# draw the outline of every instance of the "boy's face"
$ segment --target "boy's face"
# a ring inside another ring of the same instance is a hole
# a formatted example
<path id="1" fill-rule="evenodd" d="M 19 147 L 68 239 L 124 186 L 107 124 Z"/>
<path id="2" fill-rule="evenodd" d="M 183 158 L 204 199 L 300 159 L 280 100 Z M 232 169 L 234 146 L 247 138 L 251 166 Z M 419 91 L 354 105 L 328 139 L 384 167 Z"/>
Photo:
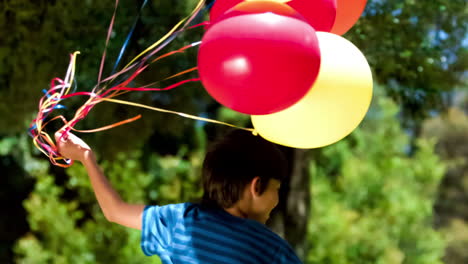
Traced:
<path id="1" fill-rule="evenodd" d="M 281 184 L 279 180 L 274 179 L 270 179 L 267 186 L 266 190 L 261 194 L 257 194 L 253 200 L 251 216 L 249 218 L 260 222 L 265 224 L 268 219 L 269 219 L 271 211 L 277 206 L 279 198 L 278 197 L 278 193 Z"/>

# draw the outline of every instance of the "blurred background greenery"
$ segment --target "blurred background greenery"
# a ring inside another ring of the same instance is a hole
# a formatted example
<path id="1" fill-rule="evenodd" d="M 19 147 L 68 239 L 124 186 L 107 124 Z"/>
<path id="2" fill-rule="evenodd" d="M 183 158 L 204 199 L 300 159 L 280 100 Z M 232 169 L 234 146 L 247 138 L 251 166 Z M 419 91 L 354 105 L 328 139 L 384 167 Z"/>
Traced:
<path id="1" fill-rule="evenodd" d="M 291 243 L 305 263 L 347 264 L 352 263 L 407 264 L 468 263 L 468 47 L 468 8 L 465 0 L 414 1 L 410 0 L 369 0 L 365 12 L 359 21 L 345 36 L 366 55 L 374 74 L 375 92 L 371 109 L 358 129 L 342 141 L 329 147 L 307 151 L 282 148 L 288 157 L 291 176 L 281 190 L 282 201 L 268 224 Z M 65 75 L 69 53 L 78 50 L 77 81 L 79 91 L 89 91 L 96 82 L 107 29 L 114 7 L 114 0 L 2 0 L 0 5 L 0 164 L 2 172 L 0 188 L 1 207 L 0 230 L 0 263 L 148 263 L 139 246 L 140 233 L 107 222 L 99 210 L 83 167 L 77 164 L 67 170 L 52 166 L 33 146 L 26 129 L 36 113 L 38 101 L 51 79 Z M 195 201 L 201 194 L 199 170 L 207 143 L 225 132 L 227 128 L 131 107 L 103 103 L 78 125 L 80 129 L 96 128 L 141 113 L 142 120 L 108 131 L 82 136 L 94 149 L 108 177 L 127 201 L 161 204 Z M 189 84 L 168 92 L 134 93 L 123 98 L 133 101 L 230 122 L 243 126 L 250 126 L 248 117 L 221 107 L 206 94 L 200 84 Z M 123 61 L 127 61 L 157 40 L 195 6 L 196 0 L 150 0 L 143 10 Z M 109 74 L 125 38 L 137 16 L 143 0 L 121 0 L 109 48 L 105 73 Z M 135 85 L 146 84 L 196 65 L 196 49 L 174 56 L 154 66 L 137 80 Z M 196 29 L 180 36 L 165 50 L 170 51 L 201 39 L 204 29 Z M 82 97 L 66 102 L 65 115 L 70 115 L 85 101 Z"/>

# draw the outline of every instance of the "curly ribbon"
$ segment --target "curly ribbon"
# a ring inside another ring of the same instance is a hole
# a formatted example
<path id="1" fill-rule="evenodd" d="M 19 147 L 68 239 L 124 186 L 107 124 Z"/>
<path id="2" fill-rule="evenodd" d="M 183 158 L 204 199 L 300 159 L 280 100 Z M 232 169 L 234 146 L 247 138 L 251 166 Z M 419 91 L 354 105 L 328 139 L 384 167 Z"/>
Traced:
<path id="1" fill-rule="evenodd" d="M 92 133 L 106 130 L 141 119 L 141 115 L 98 128 L 87 130 L 80 130 L 73 128 L 80 120 L 84 119 L 96 104 L 103 102 L 109 102 L 143 108 L 164 113 L 175 114 L 187 118 L 243 129 L 255 133 L 254 129 L 246 128 L 241 128 L 228 123 L 175 111 L 117 99 L 113 98 L 132 91 L 163 91 L 172 89 L 189 82 L 198 82 L 199 78 L 184 80 L 163 88 L 151 88 L 155 83 L 139 87 L 127 87 L 131 82 L 152 63 L 175 54 L 181 53 L 190 48 L 198 45 L 202 42 L 196 42 L 171 52 L 159 56 L 148 63 L 147 61 L 180 34 L 188 29 L 195 28 L 206 24 L 206 22 L 195 25 L 191 25 L 201 10 L 205 1 L 200 0 L 191 14 L 175 25 L 166 35 L 139 54 L 117 73 L 114 72 L 119 63 L 134 29 L 132 28 L 120 52 L 111 75 L 101 80 L 106 57 L 106 52 L 115 19 L 119 0 L 116 0 L 114 11 L 110 23 L 107 35 L 106 42 L 100 64 L 97 83 L 91 92 L 75 92 L 76 88 L 71 92 L 75 75 L 77 51 L 70 55 L 70 62 L 64 79 L 56 78 L 52 79 L 49 91 L 44 91 L 44 95 L 39 102 L 39 110 L 37 116 L 32 122 L 28 131 L 32 138 L 35 146 L 50 159 L 52 164 L 62 167 L 70 167 L 74 162 L 63 157 L 58 153 L 57 146 L 51 136 L 45 131 L 45 126 L 54 121 L 59 120 L 63 122 L 62 137 L 65 137 L 69 130 L 82 133 Z M 60 114 L 45 121 L 54 110 L 65 108 L 60 101 L 76 96 L 86 96 L 90 98 L 76 111 L 74 117 L 69 121 Z M 120 76 L 127 73 L 131 75 L 120 83 L 110 88 L 99 85 L 111 82 Z M 196 66 L 165 78 L 161 81 L 172 79 L 197 70 Z M 145 0 L 138 15 L 138 19 L 145 4 Z"/>

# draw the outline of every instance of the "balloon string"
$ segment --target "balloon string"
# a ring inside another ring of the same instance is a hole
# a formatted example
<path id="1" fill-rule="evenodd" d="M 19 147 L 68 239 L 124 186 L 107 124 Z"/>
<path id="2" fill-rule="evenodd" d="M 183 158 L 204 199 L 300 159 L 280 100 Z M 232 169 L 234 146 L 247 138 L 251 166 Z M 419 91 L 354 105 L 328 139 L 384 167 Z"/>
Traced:
<path id="1" fill-rule="evenodd" d="M 188 49 L 192 47 L 199 46 L 197 45 L 201 44 L 201 41 L 199 41 L 186 46 L 174 51 L 169 52 L 154 59 L 151 63 L 153 63 L 169 56 L 177 53 L 181 53 Z"/>
<path id="2" fill-rule="evenodd" d="M 188 82 L 200 81 L 198 78 L 185 80 L 163 88 L 152 88 L 147 85 L 139 87 L 127 87 L 133 80 L 152 63 L 177 53 L 181 53 L 190 48 L 198 45 L 202 42 L 196 42 L 158 57 L 147 65 L 146 60 L 158 52 L 174 39 L 178 35 L 185 30 L 205 25 L 207 22 L 191 25 L 203 6 L 205 0 L 200 0 L 190 15 L 178 23 L 162 38 L 134 58 L 120 71 L 102 80 L 102 75 L 106 57 L 106 53 L 115 19 L 119 0 L 116 0 L 114 11 L 107 34 L 106 45 L 102 55 L 98 78 L 98 82 L 91 92 L 71 92 L 75 75 L 77 51 L 70 55 L 70 62 L 64 79 L 54 78 L 48 91 L 44 90 L 44 95 L 39 102 L 39 110 L 37 116 L 32 122 L 28 132 L 31 136 L 36 147 L 49 158 L 52 164 L 62 167 L 68 167 L 72 165 L 73 161 L 60 156 L 53 139 L 46 133 L 45 128 L 50 122 L 60 119 L 64 123 L 62 137 L 66 137 L 66 133 L 70 130 L 83 133 L 91 133 L 109 129 L 141 119 L 140 115 L 99 128 L 88 130 L 80 130 L 73 128 L 77 123 L 86 117 L 96 104 L 104 101 L 139 107 L 161 112 L 175 114 L 183 117 L 201 121 L 224 125 L 249 131 L 255 133 L 254 129 L 239 127 L 228 123 L 174 111 L 116 99 L 114 97 L 133 91 L 160 91 L 172 89 Z M 74 117 L 68 121 L 61 115 L 44 122 L 55 109 L 66 108 L 59 103 L 63 100 L 75 96 L 90 96 L 87 100 L 75 113 Z M 135 70 L 123 82 L 107 90 L 108 82 L 112 82 L 118 77 L 125 73 L 130 73 L 130 70 Z M 162 82 L 197 70 L 197 66 L 191 68 L 165 78 Z"/>
<path id="3" fill-rule="evenodd" d="M 123 68 L 125 68 L 132 64 L 138 59 L 145 54 L 152 50 L 171 36 L 181 25 L 187 21 L 190 22 L 192 18 L 193 19 L 194 15 L 196 15 L 203 5 L 205 1 L 204 0 L 200 0 L 195 8 L 190 15 L 186 17 L 179 22 L 165 35 L 159 40 L 153 44 L 141 53 L 138 55 L 132 60 Z"/>
<path id="4" fill-rule="evenodd" d="M 195 67 L 188 69 L 179 73 L 175 74 L 164 79 L 163 80 L 163 81 L 171 79 L 187 73 L 195 71 L 199 68 L 198 67 Z"/>
<path id="5" fill-rule="evenodd" d="M 115 63 L 111 74 L 114 74 L 127 48 L 131 38 L 133 34 L 140 19 L 142 12 L 148 1 L 149 0 L 144 0 L 140 8 L 136 18 L 129 33 L 128 34 L 124 43 L 120 51 L 117 59 Z"/>
<path id="6" fill-rule="evenodd" d="M 174 114 L 177 115 L 187 118 L 200 121 L 223 125 L 248 131 L 253 132 L 254 132 L 254 129 L 250 128 L 246 128 L 237 126 L 229 123 L 216 120 L 197 116 L 181 112 L 154 107 L 142 104 L 127 101 L 115 99 L 108 98 L 104 98 L 103 101 L 111 102 L 121 104 L 133 106 L 147 109 L 164 113 Z"/>
<path id="7" fill-rule="evenodd" d="M 133 122 L 141 118 L 141 115 L 137 115 L 137 116 L 109 125 L 102 127 L 94 129 L 86 130 L 80 130 L 72 128 L 73 131 L 83 133 L 90 133 L 99 132 L 110 129 L 129 123 Z"/>
<path id="8" fill-rule="evenodd" d="M 115 20 L 117 9 L 119 2 L 120 1 L 116 0 L 114 8 L 113 16 L 112 16 L 110 24 L 108 30 L 107 34 L 105 47 L 103 53 L 101 60 L 98 76 L 98 81 L 96 86 L 93 90 L 94 93 L 95 89 L 98 89 L 100 82 L 101 84 L 101 79 L 103 68 L 105 61 L 107 49 L 110 38 L 112 31 L 113 25 Z"/>
<path id="9" fill-rule="evenodd" d="M 189 16 L 184 19 L 188 19 L 187 23 L 185 24 L 183 28 L 178 30 L 171 34 L 167 34 L 161 39 L 150 47 L 138 55 L 119 72 L 109 77 L 102 81 L 103 82 L 112 81 L 122 74 L 128 71 L 138 65 L 142 67 L 148 58 L 152 56 L 163 48 L 173 40 L 179 34 L 184 31 L 188 29 L 192 29 L 198 27 L 208 24 L 208 22 L 204 22 L 185 28 L 193 19 L 200 10 L 199 5 L 205 0 L 201 0 L 197 8 L 192 13 L 191 17 Z M 159 60 L 175 53 L 180 53 L 191 47 L 195 47 L 202 42 L 198 41 L 184 47 L 176 51 L 170 52 L 155 59 L 150 63 L 153 63 Z M 139 58 L 149 51 L 154 46 L 154 50 L 138 63 L 135 61 Z M 180 24 L 185 20 L 181 20 L 178 24 Z M 176 26 L 172 29 L 174 29 L 178 26 Z M 161 42 L 163 44 L 157 44 Z M 136 71 L 140 70 L 138 68 Z"/>

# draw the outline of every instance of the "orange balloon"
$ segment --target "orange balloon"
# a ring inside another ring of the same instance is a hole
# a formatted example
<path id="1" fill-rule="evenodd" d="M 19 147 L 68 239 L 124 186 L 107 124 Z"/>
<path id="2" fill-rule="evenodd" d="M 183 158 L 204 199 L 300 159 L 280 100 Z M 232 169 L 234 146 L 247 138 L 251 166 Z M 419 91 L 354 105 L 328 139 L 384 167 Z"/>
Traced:
<path id="1" fill-rule="evenodd" d="M 238 4 L 221 15 L 211 22 L 213 24 L 225 19 L 236 16 L 242 15 L 253 14 L 257 14 L 269 12 L 279 15 L 285 16 L 298 19 L 306 22 L 308 21 L 293 8 L 289 6 L 278 1 L 271 1 L 257 0 L 255 1 L 245 1 Z"/>
<path id="2" fill-rule="evenodd" d="M 346 33 L 357 21 L 363 12 L 366 6 L 367 0 L 337 0 L 337 12 L 334 24 L 330 32 L 338 35 L 342 35 Z"/>

